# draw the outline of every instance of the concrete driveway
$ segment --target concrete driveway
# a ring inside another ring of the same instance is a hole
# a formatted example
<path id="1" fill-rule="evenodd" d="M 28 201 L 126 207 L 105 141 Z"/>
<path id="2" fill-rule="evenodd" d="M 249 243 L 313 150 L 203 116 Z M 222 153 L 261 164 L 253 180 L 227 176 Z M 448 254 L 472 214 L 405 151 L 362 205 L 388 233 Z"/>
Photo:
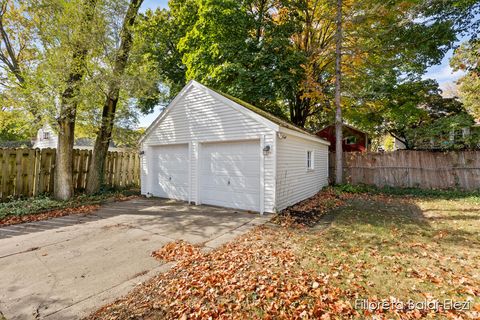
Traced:
<path id="1" fill-rule="evenodd" d="M 88 314 L 102 305 L 126 293 L 136 285 L 159 272 L 165 271 L 172 267 L 173 263 L 164 264 L 150 257 L 150 253 L 168 242 L 180 239 L 197 244 L 203 244 L 206 250 L 218 247 L 255 226 L 266 222 L 268 217 L 236 210 L 204 206 L 190 206 L 182 202 L 160 199 L 138 199 L 107 204 L 94 213 L 86 216 L 75 215 L 38 222 L 0 228 L 0 309 L 7 319 L 77 319 Z"/>

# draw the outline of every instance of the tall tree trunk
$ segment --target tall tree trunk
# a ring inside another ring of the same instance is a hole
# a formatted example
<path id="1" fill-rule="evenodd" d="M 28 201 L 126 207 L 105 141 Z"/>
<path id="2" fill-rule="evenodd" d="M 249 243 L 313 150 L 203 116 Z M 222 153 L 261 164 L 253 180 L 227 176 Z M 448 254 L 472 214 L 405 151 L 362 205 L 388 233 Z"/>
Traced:
<path id="1" fill-rule="evenodd" d="M 67 200 L 73 196 L 74 189 L 73 186 L 73 172 L 72 168 L 73 162 L 73 149 L 74 141 L 75 121 L 80 88 L 85 72 L 85 64 L 88 51 L 87 45 L 84 41 L 80 41 L 76 46 L 75 50 L 72 56 L 72 60 L 66 86 L 61 96 L 59 117 L 58 118 L 58 141 L 56 153 L 56 159 L 54 189 L 54 198 L 61 200 Z M 91 25 L 97 0 L 85 0 L 84 4 L 85 12 L 85 17 L 84 22 L 86 26 Z"/>
<path id="2" fill-rule="evenodd" d="M 342 43 L 343 39 L 342 34 L 342 0 L 337 0 L 336 30 L 336 43 L 335 76 L 335 103 L 336 107 L 335 126 L 336 145 L 335 148 L 335 174 L 336 172 L 335 179 L 336 184 L 341 184 L 343 181 L 343 155 L 342 144 L 343 140 L 342 129 L 342 121 L 341 98 L 341 83 L 342 73 L 341 69 L 342 49 Z"/>
<path id="3" fill-rule="evenodd" d="M 120 46 L 116 55 L 113 70 L 113 78 L 109 85 L 102 113 L 101 125 L 95 141 L 92 159 L 89 166 L 86 191 L 91 194 L 99 192 L 103 183 L 104 171 L 104 165 L 112 135 L 116 110 L 120 92 L 121 77 L 123 76 L 128 60 L 133 41 L 132 28 L 143 0 L 131 0 L 124 19 L 120 36 L 121 41 Z"/>

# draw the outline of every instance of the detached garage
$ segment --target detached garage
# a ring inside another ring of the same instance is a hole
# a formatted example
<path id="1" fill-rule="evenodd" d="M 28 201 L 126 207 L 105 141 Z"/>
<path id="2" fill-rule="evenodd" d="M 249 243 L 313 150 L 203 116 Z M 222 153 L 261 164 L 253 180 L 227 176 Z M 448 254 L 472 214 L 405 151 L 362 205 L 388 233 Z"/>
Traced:
<path id="1" fill-rule="evenodd" d="M 328 183 L 328 142 L 266 112 L 237 99 L 210 89 L 192 80 L 163 111 L 147 130 L 141 141 L 142 168 L 141 181 L 142 194 L 187 201 L 197 204 L 206 204 L 261 212 L 276 212 L 307 198 L 312 196 Z"/>

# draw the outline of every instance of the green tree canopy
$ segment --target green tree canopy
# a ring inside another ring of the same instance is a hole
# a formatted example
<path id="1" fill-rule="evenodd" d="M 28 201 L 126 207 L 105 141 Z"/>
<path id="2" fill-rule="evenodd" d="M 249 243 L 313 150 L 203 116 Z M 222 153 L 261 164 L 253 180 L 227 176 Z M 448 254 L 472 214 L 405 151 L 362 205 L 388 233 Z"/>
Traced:
<path id="1" fill-rule="evenodd" d="M 472 40 L 472 41 L 464 43 L 455 51 L 455 54 L 451 61 L 451 64 L 455 70 L 461 70 L 465 72 L 465 75 L 458 80 L 458 87 L 460 96 L 468 111 L 480 122 L 480 40 Z"/>
<path id="2" fill-rule="evenodd" d="M 145 15 L 141 27 L 150 45 L 146 48 L 157 60 L 161 81 L 169 94 L 163 96 L 169 100 L 187 80 L 194 79 L 289 119 L 300 126 L 315 128 L 327 120 L 332 108 L 334 69 L 334 26 L 335 8 L 332 2 L 327 0 L 296 1 L 278 0 L 170 0 L 170 10 L 149 11 Z M 344 7 L 345 24 L 344 69 L 344 83 L 343 102 L 346 108 L 357 108 L 362 105 L 382 103 L 391 88 L 404 81 L 417 80 L 428 66 L 439 63 L 454 41 L 457 28 L 451 20 L 439 17 L 437 11 L 430 11 L 417 1 L 365 1 L 346 1 Z"/>

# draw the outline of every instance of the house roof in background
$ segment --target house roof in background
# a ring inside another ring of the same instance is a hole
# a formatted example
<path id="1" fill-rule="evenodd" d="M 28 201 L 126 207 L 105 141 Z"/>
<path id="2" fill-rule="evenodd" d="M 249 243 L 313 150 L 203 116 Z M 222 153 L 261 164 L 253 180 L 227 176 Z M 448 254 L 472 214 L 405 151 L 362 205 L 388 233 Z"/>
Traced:
<path id="1" fill-rule="evenodd" d="M 357 131 L 366 135 L 368 135 L 368 133 L 362 130 L 347 124 L 343 123 L 342 126 L 345 127 L 349 128 L 353 130 Z M 317 132 L 318 133 L 330 127 L 335 127 L 335 124 L 331 124 L 331 125 L 326 126 L 322 128 L 322 129 Z"/>

